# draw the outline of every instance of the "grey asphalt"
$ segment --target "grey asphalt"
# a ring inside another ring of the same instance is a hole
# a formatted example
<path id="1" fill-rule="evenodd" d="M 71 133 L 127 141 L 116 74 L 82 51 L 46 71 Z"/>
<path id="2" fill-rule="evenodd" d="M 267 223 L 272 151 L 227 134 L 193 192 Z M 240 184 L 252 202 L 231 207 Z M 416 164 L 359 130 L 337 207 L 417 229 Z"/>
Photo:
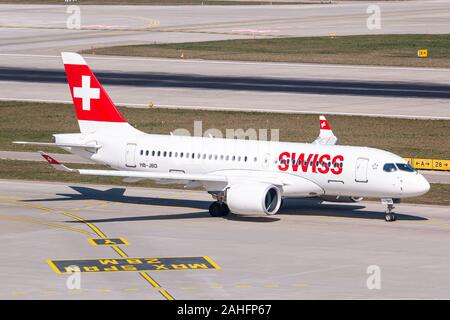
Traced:
<path id="1" fill-rule="evenodd" d="M 0 52 L 45 53 L 57 53 L 62 50 L 78 50 L 84 48 L 125 44 L 164 42 L 202 41 L 220 39 L 289 36 L 321 36 L 331 34 L 344 35 L 363 34 L 434 33 L 450 33 L 450 2 L 443 0 L 433 1 L 377 2 L 381 11 L 381 29 L 367 29 L 367 21 L 370 15 L 367 11 L 372 2 L 361 1 L 350 3 L 295 5 L 231 6 L 81 6 L 81 30 L 67 30 L 66 22 L 70 15 L 67 11 L 68 5 L 0 5 Z"/>
<path id="2" fill-rule="evenodd" d="M 93 231 L 86 224 L 74 219 L 75 215 L 93 224 L 108 237 L 124 237 L 131 244 L 120 247 L 130 257 L 156 257 L 209 256 L 222 269 L 212 270 L 155 271 L 147 273 L 176 299 L 363 299 L 450 299 L 450 257 L 447 253 L 449 245 L 450 212 L 448 207 L 400 204 L 396 208 L 399 220 L 393 223 L 384 222 L 382 205 L 371 201 L 355 204 L 318 203 L 311 201 L 287 201 L 280 214 L 273 217 L 261 216 L 232 216 L 225 218 L 211 218 L 207 211 L 210 200 L 209 195 L 196 191 L 160 189 L 125 188 L 106 186 L 0 180 L 0 282 L 0 299 L 164 299 L 160 293 L 135 272 L 81 273 L 81 290 L 70 290 L 66 288 L 67 275 L 55 273 L 45 260 L 120 258 L 110 247 L 95 247 L 87 241 Z M 381 269 L 381 288 L 369 290 L 366 285 L 369 275 L 366 270 L 373 264 Z"/>
<path id="3" fill-rule="evenodd" d="M 66 29 L 67 5 L 0 5 L 0 100 L 71 101 L 67 87 L 61 80 L 62 68 L 58 54 L 62 51 L 75 51 L 92 47 L 142 43 L 158 43 L 283 36 L 303 36 L 396 33 L 450 33 L 450 1 L 437 1 L 377 2 L 381 9 L 381 29 L 369 30 L 366 25 L 368 6 L 374 3 L 362 1 L 355 3 L 255 6 L 81 6 L 81 30 Z M 448 103 L 449 69 L 441 69 L 319 65 L 307 64 L 236 62 L 216 61 L 188 61 L 181 59 L 149 59 L 114 57 L 86 57 L 94 70 L 104 77 L 107 89 L 116 103 L 137 107 L 146 107 L 150 102 L 157 107 L 337 114 L 365 115 L 422 118 L 450 119 L 450 110 Z"/>
<path id="4" fill-rule="evenodd" d="M 396 117 L 450 119 L 448 95 L 450 83 L 450 69 L 383 67 L 278 63 L 266 63 L 169 59 L 89 56 L 85 55 L 87 61 L 100 78 L 104 77 L 106 89 L 115 103 L 135 107 L 147 107 L 150 101 L 157 107 L 224 110 L 342 114 Z M 55 55 L 0 54 L 0 69 L 7 71 L 0 78 L 0 100 L 18 100 L 67 102 L 71 100 L 68 88 L 64 82 L 63 69 L 60 56 Z"/>

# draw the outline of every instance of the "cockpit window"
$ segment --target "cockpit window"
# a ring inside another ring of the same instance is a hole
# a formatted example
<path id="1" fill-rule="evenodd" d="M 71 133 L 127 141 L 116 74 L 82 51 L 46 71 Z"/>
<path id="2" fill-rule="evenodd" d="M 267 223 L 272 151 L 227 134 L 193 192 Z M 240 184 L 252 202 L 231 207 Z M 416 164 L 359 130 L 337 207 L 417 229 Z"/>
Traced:
<path id="1" fill-rule="evenodd" d="M 399 170 L 409 172 L 413 172 L 417 171 L 410 165 L 412 164 L 406 163 L 396 163 L 396 167 L 397 166 Z"/>
<path id="2" fill-rule="evenodd" d="M 383 166 L 383 170 L 386 172 L 393 172 L 397 170 L 397 169 L 394 163 L 387 163 Z"/>

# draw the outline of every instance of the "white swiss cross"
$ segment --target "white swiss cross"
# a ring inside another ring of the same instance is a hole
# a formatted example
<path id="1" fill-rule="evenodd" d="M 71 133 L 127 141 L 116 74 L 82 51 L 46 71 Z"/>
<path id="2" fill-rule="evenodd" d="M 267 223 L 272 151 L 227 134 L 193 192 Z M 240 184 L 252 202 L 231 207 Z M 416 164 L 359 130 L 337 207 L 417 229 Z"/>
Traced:
<path id="1" fill-rule="evenodd" d="M 82 86 L 80 87 L 74 87 L 74 97 L 83 99 L 82 100 L 82 110 L 90 110 L 91 108 L 91 99 L 99 99 L 100 97 L 100 89 L 98 88 L 91 88 L 90 86 L 90 82 L 91 76 L 82 76 Z"/>
<path id="2" fill-rule="evenodd" d="M 326 125 L 326 123 L 327 122 L 323 121 L 320 126 L 322 127 L 320 128 L 324 128 Z"/>

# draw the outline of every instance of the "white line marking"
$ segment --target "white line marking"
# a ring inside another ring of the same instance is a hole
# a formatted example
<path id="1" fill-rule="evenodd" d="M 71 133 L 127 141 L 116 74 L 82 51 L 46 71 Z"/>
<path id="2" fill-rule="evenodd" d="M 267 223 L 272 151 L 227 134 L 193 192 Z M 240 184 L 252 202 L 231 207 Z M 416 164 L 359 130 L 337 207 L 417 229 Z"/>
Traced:
<path id="1" fill-rule="evenodd" d="M 174 105 L 162 105 L 154 105 L 153 108 L 168 109 L 181 109 L 196 110 L 219 111 L 228 111 L 251 112 L 280 113 L 303 114 L 315 114 L 353 116 L 363 116 L 372 117 L 391 118 L 410 119 L 433 120 L 450 120 L 450 117 L 444 116 L 407 115 L 375 114 L 368 113 L 348 112 L 322 111 L 303 110 L 277 109 L 245 108 L 220 107 L 204 106 Z M 72 101 L 66 100 L 55 100 L 35 99 L 13 98 L 4 98 L 0 97 L 0 101 L 27 101 L 32 102 L 73 104 Z M 118 102 L 114 105 L 128 107 L 139 107 L 148 108 L 148 104 L 134 103 Z"/>
<path id="2" fill-rule="evenodd" d="M 94 56 L 86 54 L 82 54 L 86 59 L 99 60 L 112 60 L 135 61 L 151 61 L 189 63 L 199 63 L 222 64 L 254 65 L 287 66 L 327 68 L 363 69 L 397 70 L 424 71 L 431 71 L 450 72 L 450 68 L 432 68 L 410 67 L 386 66 L 356 65 L 334 64 L 323 64 L 301 63 L 271 62 L 234 61 L 222 60 L 185 59 L 155 58 L 138 57 L 106 56 Z M 48 55 L 26 54 L 14 54 L 4 53 L 0 55 L 1 56 L 34 57 L 49 58 L 62 58 L 58 55 Z"/>

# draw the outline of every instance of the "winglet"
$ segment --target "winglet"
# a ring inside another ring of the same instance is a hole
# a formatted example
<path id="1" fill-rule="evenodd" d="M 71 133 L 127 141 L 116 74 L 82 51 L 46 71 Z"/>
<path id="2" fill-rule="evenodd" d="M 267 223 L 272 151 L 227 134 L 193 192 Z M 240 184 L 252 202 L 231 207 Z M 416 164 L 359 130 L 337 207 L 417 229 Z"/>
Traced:
<path id="1" fill-rule="evenodd" d="M 320 115 L 319 119 L 320 121 L 320 133 L 318 137 L 314 140 L 313 144 L 329 145 L 333 145 L 337 143 L 337 138 L 333 133 L 329 124 L 325 117 L 326 116 Z"/>
<path id="2" fill-rule="evenodd" d="M 71 169 L 62 164 L 58 161 L 49 155 L 43 152 L 44 151 L 39 151 L 39 152 L 44 159 L 55 169 L 59 171 L 73 172 L 77 170 L 75 170 Z"/>

